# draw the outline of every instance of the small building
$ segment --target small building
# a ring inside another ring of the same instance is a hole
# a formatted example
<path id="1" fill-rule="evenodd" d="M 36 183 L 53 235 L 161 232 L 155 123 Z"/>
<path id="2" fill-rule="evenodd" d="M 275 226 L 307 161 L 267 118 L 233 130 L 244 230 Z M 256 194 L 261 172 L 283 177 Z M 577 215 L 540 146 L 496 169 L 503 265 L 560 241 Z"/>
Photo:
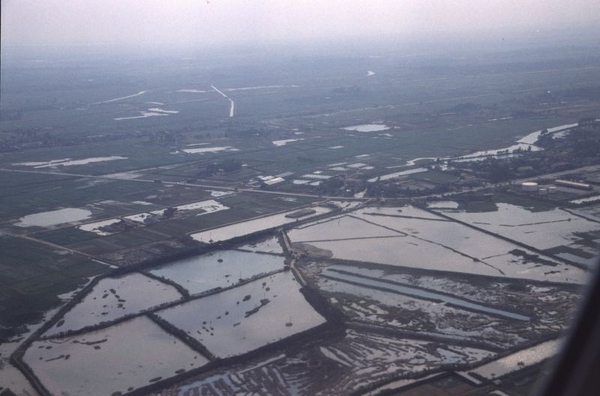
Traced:
<path id="1" fill-rule="evenodd" d="M 280 177 L 273 177 L 271 178 L 266 180 L 262 180 L 262 185 L 266 187 L 271 187 L 278 184 L 282 183 L 286 180 Z"/>
<path id="2" fill-rule="evenodd" d="M 557 185 L 561 186 L 566 187 L 583 190 L 591 190 L 593 187 L 589 184 L 577 182 L 570 181 L 568 180 L 557 179 L 553 182 Z"/>
<path id="3" fill-rule="evenodd" d="M 522 191 L 533 192 L 538 191 L 538 183 L 534 182 L 523 182 L 521 185 Z"/>

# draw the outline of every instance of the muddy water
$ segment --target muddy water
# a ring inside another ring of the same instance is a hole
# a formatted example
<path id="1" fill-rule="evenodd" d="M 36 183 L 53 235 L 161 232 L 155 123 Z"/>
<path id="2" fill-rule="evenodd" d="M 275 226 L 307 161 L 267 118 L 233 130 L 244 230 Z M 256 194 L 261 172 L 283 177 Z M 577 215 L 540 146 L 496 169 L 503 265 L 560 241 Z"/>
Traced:
<path id="1" fill-rule="evenodd" d="M 220 251 L 200 256 L 179 260 L 169 264 L 150 271 L 154 275 L 172 280 L 187 289 L 191 294 L 195 294 L 219 287 L 225 288 L 236 284 L 243 280 L 262 273 L 268 273 L 282 269 L 284 265 L 284 257 L 263 254 L 228 250 L 230 251 Z"/>

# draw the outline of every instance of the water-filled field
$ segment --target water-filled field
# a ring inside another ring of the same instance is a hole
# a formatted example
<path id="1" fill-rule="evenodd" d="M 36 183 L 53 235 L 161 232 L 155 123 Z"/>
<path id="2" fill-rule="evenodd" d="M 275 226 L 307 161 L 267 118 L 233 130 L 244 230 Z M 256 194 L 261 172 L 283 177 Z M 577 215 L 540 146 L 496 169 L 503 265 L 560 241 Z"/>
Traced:
<path id="1" fill-rule="evenodd" d="M 279 242 L 278 237 L 270 237 L 266 239 L 238 247 L 240 248 L 237 249 L 250 251 L 255 252 L 269 253 L 276 254 L 283 254 L 284 252 L 282 247 Z"/>
<path id="2" fill-rule="evenodd" d="M 302 227 L 295 228 L 289 231 L 288 235 L 293 242 L 300 242 L 330 240 L 340 240 L 358 238 L 380 237 L 393 236 L 402 236 L 398 232 L 381 227 L 351 216 L 336 217 L 317 223 L 312 223 Z"/>
<path id="3" fill-rule="evenodd" d="M 472 225 L 476 227 L 528 245 L 541 250 L 546 250 L 557 257 L 578 263 L 593 266 L 597 262 L 598 249 L 590 246 L 589 241 L 585 241 L 580 234 L 600 231 L 600 223 L 558 208 L 540 212 L 534 212 L 526 208 L 506 203 L 498 203 L 497 211 L 481 213 L 474 213 L 450 211 L 444 214 L 448 216 Z M 600 241 L 596 238 L 592 245 L 596 245 Z"/>
<path id="4" fill-rule="evenodd" d="M 580 269 L 534 253 L 515 244 L 419 209 L 409 206 L 400 208 L 363 208 L 351 213 L 347 216 L 290 230 L 288 234 L 293 243 L 306 243 L 328 253 L 325 255 L 338 259 L 378 263 L 387 265 L 492 276 L 574 283 L 583 283 L 587 281 L 588 273 Z M 294 245 L 301 250 L 302 245 Z"/>
<path id="5" fill-rule="evenodd" d="M 295 280 L 291 271 L 286 271 L 216 294 L 205 297 L 158 312 L 159 316 L 181 329 L 200 342 L 212 353 L 218 357 L 227 357 L 245 353 L 324 323 L 325 319 L 309 305 L 299 290 L 299 285 Z"/>
<path id="6" fill-rule="evenodd" d="M 226 240 L 279 226 L 297 221 L 297 218 L 290 218 L 285 216 L 295 211 L 282 213 L 263 217 L 243 222 L 230 225 L 192 234 L 192 238 L 201 242 L 210 243 Z M 305 217 L 312 217 L 320 214 L 329 213 L 331 209 L 324 207 L 314 207 L 315 213 Z"/>
<path id="7" fill-rule="evenodd" d="M 368 277 L 362 274 L 358 276 L 343 270 L 334 266 L 323 270 L 322 276 L 338 281 L 395 292 L 401 294 L 435 301 L 439 301 L 472 311 L 477 312 L 482 312 L 507 318 L 526 321 L 531 319 L 527 316 L 508 311 L 487 306 L 451 296 L 408 286 L 403 285 L 385 278 L 380 278 Z"/>
<path id="8" fill-rule="evenodd" d="M 192 294 L 198 294 L 212 289 L 229 287 L 260 274 L 268 273 L 280 270 L 284 267 L 284 257 L 267 254 L 254 253 L 230 250 L 226 251 L 220 251 L 176 261 L 149 271 L 154 275 L 168 279 L 181 285 Z"/>
<path id="9" fill-rule="evenodd" d="M 65 208 L 56 210 L 37 213 L 32 214 L 21 217 L 15 225 L 21 227 L 30 227 L 34 226 L 43 227 L 49 227 L 51 226 L 84 220 L 88 218 L 92 215 L 91 211 L 85 209 L 73 208 Z"/>
<path id="10" fill-rule="evenodd" d="M 189 370 L 207 364 L 207 359 L 172 336 L 146 317 L 139 317 L 105 329 L 67 338 L 37 341 L 27 350 L 24 359 L 51 394 L 60 395 L 109 395 L 115 392 L 126 392 L 147 385 L 159 379 L 173 376 L 180 370 Z"/>
<path id="11" fill-rule="evenodd" d="M 417 332 L 421 334 L 440 334 L 453 339 L 485 342 L 492 346 L 513 347 L 524 342 L 529 337 L 539 337 L 533 324 L 528 321 L 505 318 L 481 312 L 476 312 L 452 306 L 442 301 L 433 301 L 411 296 L 399 294 L 395 292 L 375 289 L 371 286 L 361 286 L 323 277 L 318 282 L 318 287 L 332 296 L 330 301 L 347 315 L 352 321 Z"/>
<path id="12" fill-rule="evenodd" d="M 497 378 L 527 366 L 539 363 L 553 356 L 558 352 L 561 345 L 561 340 L 556 339 L 542 343 L 530 348 L 525 349 L 486 364 L 469 371 L 469 373 L 475 373 L 485 378 L 490 379 Z"/>
<path id="13" fill-rule="evenodd" d="M 108 322 L 130 314 L 144 310 L 160 304 L 181 299 L 181 295 L 174 287 L 138 273 L 134 273 L 117 278 L 106 278 L 101 280 L 83 300 L 66 313 L 57 324 L 47 331 L 44 335 L 49 336 L 70 330 L 74 330 L 104 322 Z"/>

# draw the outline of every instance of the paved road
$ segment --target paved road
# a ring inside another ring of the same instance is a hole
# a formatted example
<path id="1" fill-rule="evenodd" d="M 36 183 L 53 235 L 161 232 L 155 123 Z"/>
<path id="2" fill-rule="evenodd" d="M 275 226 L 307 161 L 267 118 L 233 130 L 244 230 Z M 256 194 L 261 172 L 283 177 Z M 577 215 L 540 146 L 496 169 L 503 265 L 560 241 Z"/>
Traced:
<path id="1" fill-rule="evenodd" d="M 275 195 L 295 197 L 303 197 L 325 199 L 337 199 L 366 201 L 372 198 L 356 198 L 341 196 L 333 196 L 303 193 L 273 191 L 260 189 L 229 187 L 227 186 L 197 183 L 164 181 L 162 183 L 166 185 L 176 185 L 229 191 L 236 192 L 248 192 L 271 195 Z M 26 173 L 56 175 L 82 178 L 97 179 L 122 180 L 145 183 L 153 183 L 156 181 L 149 179 L 134 178 L 129 179 L 118 176 L 120 174 L 94 175 L 89 175 L 65 172 L 34 170 L 25 170 L 0 168 L 1 172 Z M 600 171 L 600 165 L 593 165 L 564 171 L 545 174 L 531 177 L 512 180 L 511 184 L 517 184 L 528 181 L 544 178 L 556 178 L 567 174 L 584 171 Z M 483 186 L 474 188 L 468 191 L 478 191 L 510 184 L 509 182 L 503 182 L 494 184 L 490 183 Z M 462 193 L 462 191 L 440 194 L 436 194 L 420 197 L 418 198 L 438 198 Z"/>
<path id="2" fill-rule="evenodd" d="M 24 239 L 38 243 L 40 243 L 57 250 L 67 251 L 75 255 L 83 256 L 91 260 L 101 264 L 106 265 L 112 268 L 117 268 L 112 265 L 106 262 L 100 260 L 93 256 L 86 253 L 68 248 L 67 247 L 55 244 L 48 241 L 32 237 L 26 234 L 19 234 L 7 232 L 6 230 L 3 230 L 3 233 L 11 236 Z"/>
<path id="3" fill-rule="evenodd" d="M 241 188 L 207 184 L 182 182 L 163 181 L 160 183 L 167 185 L 177 185 L 191 187 L 195 187 L 236 192 L 249 192 L 262 194 L 288 196 L 295 197 L 304 197 L 326 199 L 365 200 L 369 198 L 360 198 L 362 199 L 336 196 L 326 196 L 314 194 L 303 193 L 283 192 L 249 188 Z M 55 175 L 73 177 L 95 179 L 123 180 L 126 181 L 146 183 L 155 183 L 155 180 L 150 179 L 132 178 L 131 179 L 120 177 L 116 174 L 98 175 L 89 175 L 65 172 L 49 171 L 12 169 L 0 168 L 1 172 L 25 173 Z"/>

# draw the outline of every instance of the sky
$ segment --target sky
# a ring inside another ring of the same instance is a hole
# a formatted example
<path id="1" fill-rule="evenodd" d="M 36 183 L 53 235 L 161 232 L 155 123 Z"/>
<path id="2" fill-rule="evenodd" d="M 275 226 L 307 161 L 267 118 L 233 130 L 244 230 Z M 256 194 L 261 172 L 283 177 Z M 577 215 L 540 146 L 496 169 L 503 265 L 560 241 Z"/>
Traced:
<path id="1" fill-rule="evenodd" d="M 182 47 L 216 46 L 229 44 L 282 42 L 330 38 L 383 37 L 409 38 L 458 33 L 475 34 L 482 31 L 543 31 L 592 25 L 600 21 L 600 7 L 597 0 L 370 0 L 345 0 L 1 0 L 1 46 L 102 45 L 141 48 L 163 45 Z"/>

